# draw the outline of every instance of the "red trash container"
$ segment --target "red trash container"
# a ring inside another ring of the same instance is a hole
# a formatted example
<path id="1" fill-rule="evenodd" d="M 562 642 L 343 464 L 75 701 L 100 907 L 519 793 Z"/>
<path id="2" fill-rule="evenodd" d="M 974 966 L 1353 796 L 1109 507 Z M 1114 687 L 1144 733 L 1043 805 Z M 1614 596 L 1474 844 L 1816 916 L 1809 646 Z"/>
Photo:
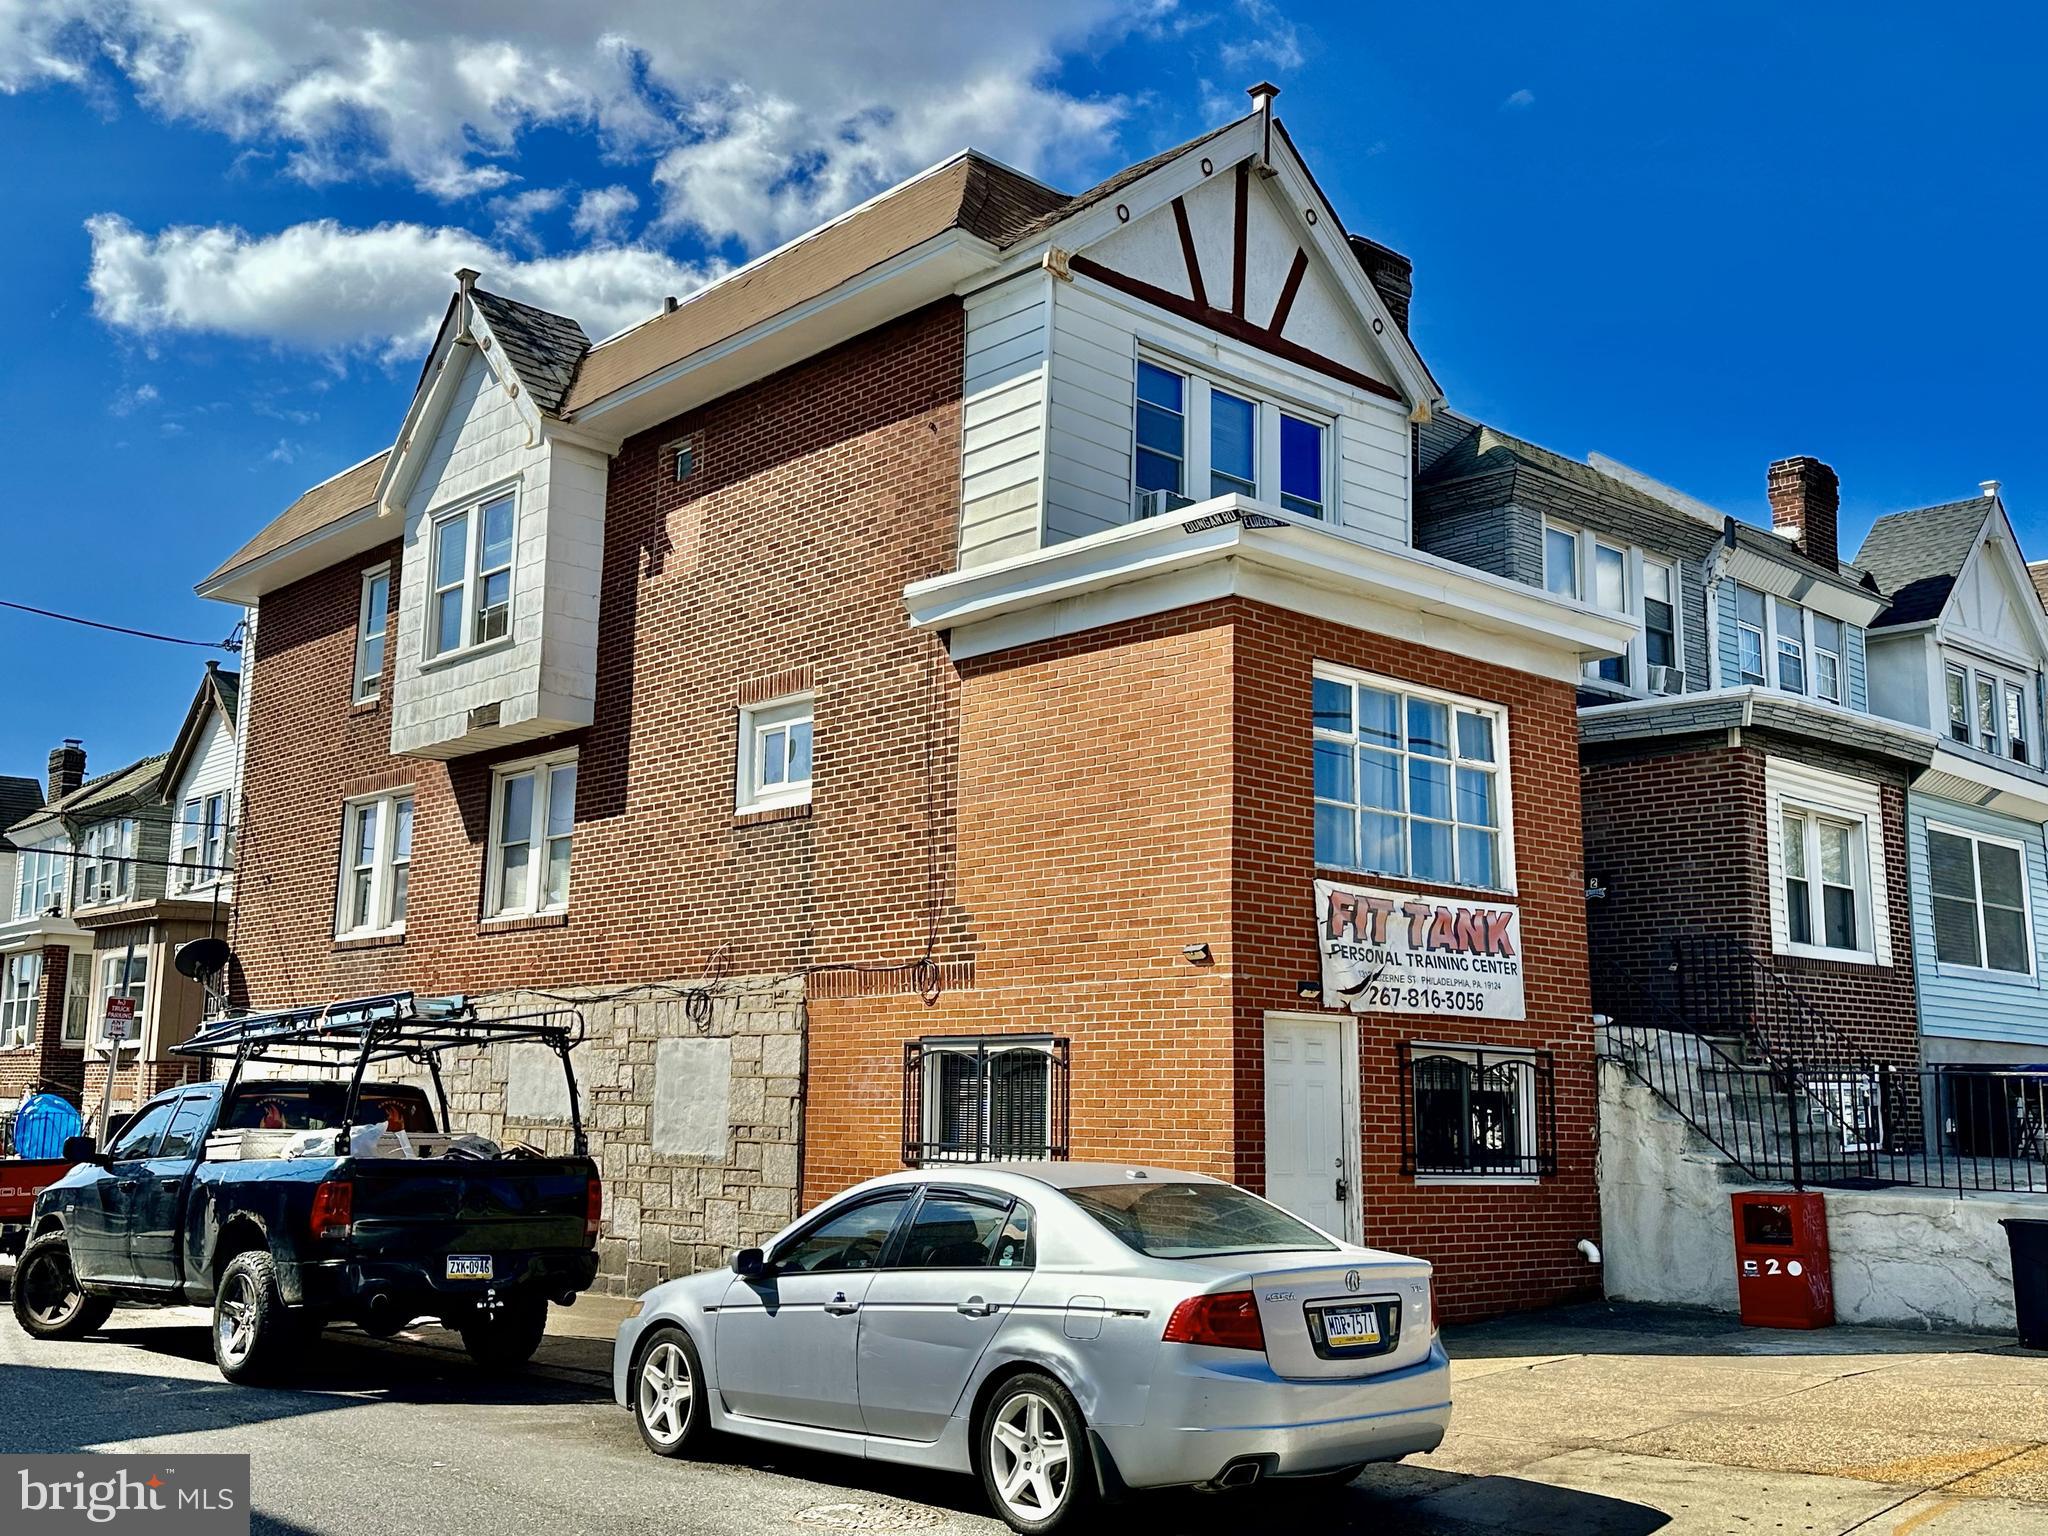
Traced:
<path id="1" fill-rule="evenodd" d="M 1820 1193 L 1732 1193 L 1731 1200 L 1741 1321 L 1748 1326 L 1803 1329 L 1831 1326 L 1835 1322 L 1825 1205 Z"/>

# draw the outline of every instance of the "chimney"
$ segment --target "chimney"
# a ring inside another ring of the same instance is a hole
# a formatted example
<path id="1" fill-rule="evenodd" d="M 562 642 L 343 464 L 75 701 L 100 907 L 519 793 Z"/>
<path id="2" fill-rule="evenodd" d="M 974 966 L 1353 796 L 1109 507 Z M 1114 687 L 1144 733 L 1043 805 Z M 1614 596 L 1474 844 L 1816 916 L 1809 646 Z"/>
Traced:
<path id="1" fill-rule="evenodd" d="M 52 750 L 47 760 L 47 800 L 54 802 L 79 789 L 85 780 L 86 754 L 81 742 L 75 739 L 67 739 L 57 748 Z"/>
<path id="2" fill-rule="evenodd" d="M 671 295 L 664 298 L 663 307 L 663 314 L 673 313 L 678 307 L 679 302 L 676 296 Z"/>
<path id="3" fill-rule="evenodd" d="M 1773 462 L 1768 470 L 1767 489 L 1775 531 L 1788 538 L 1808 559 L 1831 570 L 1838 568 L 1837 517 L 1839 502 L 1839 480 L 1833 468 L 1809 456 L 1799 456 Z"/>
<path id="4" fill-rule="evenodd" d="M 1409 319 L 1413 293 L 1413 263 L 1406 256 L 1364 236 L 1351 234 L 1349 240 L 1353 253 L 1374 289 L 1404 335 L 1409 334 Z"/>

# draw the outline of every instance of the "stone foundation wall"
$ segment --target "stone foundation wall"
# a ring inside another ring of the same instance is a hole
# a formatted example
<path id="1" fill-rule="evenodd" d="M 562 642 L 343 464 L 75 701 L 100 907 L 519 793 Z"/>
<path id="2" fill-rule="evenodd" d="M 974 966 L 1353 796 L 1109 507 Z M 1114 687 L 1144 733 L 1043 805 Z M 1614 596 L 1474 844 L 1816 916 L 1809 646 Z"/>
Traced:
<path id="1" fill-rule="evenodd" d="M 694 996 L 667 991 L 572 1003 L 515 991 L 476 999 L 487 1017 L 574 1006 L 583 1014 L 589 1037 L 573 1054 L 584 1125 L 605 1186 L 598 1290 L 633 1295 L 665 1279 L 726 1263 L 737 1248 L 758 1245 L 797 1214 L 805 1017 L 803 980 L 729 978 Z M 571 1144 L 566 1083 L 554 1053 L 537 1044 L 448 1052 L 442 1070 L 453 1127 L 563 1155 Z M 605 990 L 564 988 L 561 997 L 603 999 Z"/>

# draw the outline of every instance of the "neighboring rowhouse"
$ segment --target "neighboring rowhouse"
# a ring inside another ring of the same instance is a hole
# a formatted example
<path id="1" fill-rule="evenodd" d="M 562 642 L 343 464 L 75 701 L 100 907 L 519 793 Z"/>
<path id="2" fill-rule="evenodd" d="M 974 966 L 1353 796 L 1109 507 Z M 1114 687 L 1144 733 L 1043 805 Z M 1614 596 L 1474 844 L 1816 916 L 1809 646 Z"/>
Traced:
<path id="1" fill-rule="evenodd" d="M 53 1091 L 77 1098 L 82 1089 L 87 990 L 90 980 L 91 936 L 71 920 L 74 849 L 66 822 L 48 809 L 77 793 L 84 779 L 86 755 L 80 742 L 67 740 L 49 754 L 46 783 L 13 778 L 0 782 L 5 790 L 0 842 L 10 851 L 0 858 L 8 867 L 0 888 L 0 1113 L 36 1092 Z"/>
<path id="2" fill-rule="evenodd" d="M 256 1007 L 409 987 L 480 994 L 497 1009 L 580 1005 L 593 1032 L 578 1061 L 607 1190 L 605 1268 L 627 1286 L 723 1258 L 845 1182 L 895 1166 L 1002 1155 L 1151 1160 L 1234 1176 L 1335 1229 L 1435 1258 L 1454 1314 L 1540 1303 L 1598 1287 L 1576 1244 L 1595 1233 L 1592 1071 L 1573 692 L 1585 665 L 1629 643 L 1634 623 L 1411 546 L 1411 433 L 1441 402 L 1407 335 L 1408 264 L 1344 229 L 1279 124 L 1264 109 L 1071 198 L 969 151 L 594 347 L 574 324 L 460 280 L 392 449 L 307 492 L 199 587 L 253 611 L 234 942 Z M 542 1145 L 565 1136 L 558 1078 L 515 1051 L 451 1085 L 458 1109 Z"/>
<path id="3" fill-rule="evenodd" d="M 1874 716 L 1866 629 L 1887 607 L 1877 585 L 1837 555 L 1835 472 L 1810 457 L 1773 463 L 1766 482 L 1775 525 L 1769 532 L 1724 515 L 1612 460 L 1575 461 L 1482 426 L 1446 417 L 1424 431 L 1417 542 L 1616 614 L 1635 629 L 1625 654 L 1591 663 L 1579 683 L 1584 832 L 1596 1003 L 1615 1018 L 1714 1030 L 1748 1021 L 1756 1033 L 1820 1031 L 1860 1059 L 1917 1064 L 1914 960 L 1906 862 L 1908 787 L 1934 754 L 1929 737 Z"/>
<path id="4" fill-rule="evenodd" d="M 1869 634 L 1872 707 L 1937 734 L 1939 749 L 1908 795 L 1907 849 L 1921 1026 L 1928 1062 L 1992 1066 L 2048 1062 L 2048 996 L 2041 980 L 2048 953 L 2048 853 L 2042 827 L 2048 820 L 2048 751 L 2044 751 L 2042 682 L 2048 658 L 2048 620 L 1994 481 L 1978 497 L 1880 517 L 1856 557 L 1893 598 Z"/>

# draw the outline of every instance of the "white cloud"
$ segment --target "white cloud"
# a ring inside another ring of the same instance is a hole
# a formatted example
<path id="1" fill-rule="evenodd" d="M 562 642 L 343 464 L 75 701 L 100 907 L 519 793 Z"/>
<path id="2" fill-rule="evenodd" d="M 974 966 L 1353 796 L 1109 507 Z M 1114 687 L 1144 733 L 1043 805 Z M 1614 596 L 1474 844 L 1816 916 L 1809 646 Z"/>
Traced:
<path id="1" fill-rule="evenodd" d="M 117 393 L 109 403 L 108 409 L 114 416 L 126 416 L 138 409 L 159 400 L 159 390 L 152 384 L 145 382 L 128 391 Z"/>
<path id="2" fill-rule="evenodd" d="M 678 262 L 666 253 L 637 247 L 613 247 L 520 260 L 465 229 L 396 223 L 352 230 L 327 219 L 257 237 L 232 227 L 176 226 L 150 236 L 116 215 L 103 214 L 86 221 L 93 249 L 88 284 L 100 320 L 144 340 L 166 333 L 210 333 L 327 353 L 372 346 L 389 355 L 418 355 L 430 342 L 452 288 L 452 272 L 465 265 L 479 269 L 487 287 L 573 317 L 596 339 L 655 314 L 664 295 L 690 293 L 715 273 Z"/>
<path id="3" fill-rule="evenodd" d="M 1254 65 L 1285 71 L 1301 68 L 1307 57 L 1297 27 L 1266 0 L 1239 0 L 1239 6 L 1251 28 L 1247 35 L 1222 43 L 1218 55 L 1225 66 L 1234 70 Z"/>
<path id="4" fill-rule="evenodd" d="M 609 0 L 599 14 L 554 0 L 503 0 L 492 6 L 348 0 L 0 0 L 0 93 L 59 83 L 83 87 L 120 81 L 157 114 L 210 127 L 256 149 L 278 152 L 291 173 L 316 182 L 368 172 L 401 176 L 426 192 L 451 199 L 498 191 L 516 180 L 521 135 L 542 126 L 593 133 L 615 161 L 657 166 L 664 222 L 756 244 L 782 237 L 968 142 L 1042 174 L 1097 165 L 1120 102 L 1080 98 L 1048 82 L 1063 49 L 1160 23 L 1164 0 L 1042 0 L 1032 7 L 961 5 L 955 0 L 848 0 L 830 5 L 741 6 L 697 0 Z"/>
<path id="5" fill-rule="evenodd" d="M 1508 95 L 1501 104 L 1501 110 L 1519 110 L 1526 109 L 1534 105 L 1536 99 L 1533 91 L 1527 88 L 1520 88 Z"/>
<path id="6" fill-rule="evenodd" d="M 629 217 L 640 207 L 640 197 L 622 184 L 603 188 L 586 190 L 579 197 L 571 219 L 571 229 L 580 236 L 597 242 L 615 242 L 623 237 Z"/>
<path id="7" fill-rule="evenodd" d="M 497 238 L 508 245 L 532 252 L 542 250 L 544 243 L 531 226 L 533 220 L 558 208 L 565 197 L 560 189 L 536 188 L 516 194 L 492 198 L 486 206 L 493 219 Z"/>

